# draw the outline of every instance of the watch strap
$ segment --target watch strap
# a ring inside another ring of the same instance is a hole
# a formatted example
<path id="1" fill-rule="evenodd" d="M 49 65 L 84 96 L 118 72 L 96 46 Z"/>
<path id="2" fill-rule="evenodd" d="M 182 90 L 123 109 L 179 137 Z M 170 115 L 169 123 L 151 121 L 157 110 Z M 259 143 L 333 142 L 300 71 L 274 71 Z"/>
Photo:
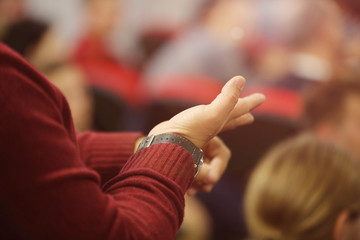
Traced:
<path id="1" fill-rule="evenodd" d="M 142 149 L 158 143 L 171 143 L 176 144 L 184 148 L 189 152 L 192 157 L 194 161 L 194 166 L 196 170 L 196 172 L 195 176 L 196 176 L 200 169 L 203 162 L 203 150 L 197 147 L 189 140 L 185 137 L 181 135 L 173 133 L 164 133 L 162 134 L 156 135 L 152 135 L 145 138 L 140 144 L 137 150 L 138 151 Z"/>

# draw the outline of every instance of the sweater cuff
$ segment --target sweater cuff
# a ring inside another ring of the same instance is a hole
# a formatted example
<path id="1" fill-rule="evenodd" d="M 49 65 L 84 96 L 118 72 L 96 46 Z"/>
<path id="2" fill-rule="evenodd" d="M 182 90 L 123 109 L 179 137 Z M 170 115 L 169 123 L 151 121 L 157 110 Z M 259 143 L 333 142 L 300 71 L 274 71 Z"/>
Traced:
<path id="1" fill-rule="evenodd" d="M 195 171 L 194 162 L 189 152 L 184 148 L 178 145 L 170 143 L 158 143 L 145 148 L 139 151 L 130 158 L 127 162 L 123 168 L 121 172 L 132 171 L 136 169 L 149 169 L 153 170 L 170 179 L 177 183 L 181 188 L 184 194 L 191 185 L 194 179 Z"/>

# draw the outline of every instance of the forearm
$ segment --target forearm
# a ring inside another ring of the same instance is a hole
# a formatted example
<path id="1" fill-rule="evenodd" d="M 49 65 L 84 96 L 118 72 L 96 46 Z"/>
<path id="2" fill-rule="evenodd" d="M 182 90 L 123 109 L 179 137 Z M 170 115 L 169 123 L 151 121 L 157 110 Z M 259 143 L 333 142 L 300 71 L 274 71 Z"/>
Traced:
<path id="1" fill-rule="evenodd" d="M 134 152 L 136 141 L 143 135 L 139 132 L 108 133 L 88 131 L 88 132 L 77 134 L 77 138 L 80 152 L 81 159 L 85 162 L 86 166 L 96 171 L 100 174 L 102 183 L 104 183 L 111 178 L 117 175 L 127 161 Z"/>
<path id="2" fill-rule="evenodd" d="M 158 144 L 133 155 L 118 175 L 108 182 L 102 192 L 97 184 L 95 172 L 90 171 L 85 168 L 76 167 L 68 169 L 60 169 L 41 177 L 41 181 L 34 183 L 28 182 L 23 184 L 27 190 L 21 193 L 22 198 L 15 198 L 10 194 L 5 195 L 12 199 L 6 207 L 6 212 L 13 219 L 21 234 L 25 234 L 28 239 L 76 239 L 80 240 L 145 239 L 163 240 L 174 239 L 183 218 L 184 200 L 184 194 L 192 181 L 194 172 L 192 159 L 187 151 L 178 146 L 170 144 Z"/>

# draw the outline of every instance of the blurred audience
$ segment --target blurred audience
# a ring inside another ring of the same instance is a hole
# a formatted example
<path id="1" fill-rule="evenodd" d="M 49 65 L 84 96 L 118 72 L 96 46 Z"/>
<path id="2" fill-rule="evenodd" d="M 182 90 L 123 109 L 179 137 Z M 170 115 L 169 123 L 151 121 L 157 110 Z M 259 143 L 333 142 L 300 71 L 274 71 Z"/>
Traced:
<path id="1" fill-rule="evenodd" d="M 274 7 L 268 8 L 264 1 L 260 0 L 260 4 L 258 8 L 263 12 L 260 17 L 260 26 L 261 50 L 256 51 L 251 58 L 254 63 L 252 70 L 254 79 L 261 84 L 269 84 L 292 89 L 299 91 L 305 86 L 314 82 L 325 81 L 336 74 L 339 59 L 342 49 L 342 42 L 345 29 L 343 21 L 337 7 L 333 2 L 325 1 L 293 1 L 273 0 Z"/>
<path id="2" fill-rule="evenodd" d="M 352 22 L 346 22 L 344 29 L 332 26 L 338 26 L 337 10 L 328 5 L 327 9 L 336 14 L 330 14 L 321 25 L 315 25 L 317 30 L 323 36 L 323 40 L 304 45 L 298 50 L 304 50 L 312 55 L 329 63 L 326 71 L 319 71 L 328 74 L 300 74 L 302 81 L 279 81 L 280 85 L 301 91 L 306 79 L 316 83 L 305 89 L 305 100 L 304 126 L 312 132 L 313 136 L 302 136 L 278 147 L 265 157 L 251 177 L 245 200 L 245 209 L 249 230 L 255 239 L 358 239 L 360 231 L 359 208 L 359 194 L 356 190 L 360 180 L 358 176 L 360 168 L 354 162 L 360 158 L 359 146 L 360 134 L 359 124 L 360 116 L 359 108 L 360 98 L 359 66 L 358 64 L 359 54 L 357 41 L 359 32 Z M 303 73 L 316 73 L 324 64 L 319 65 L 310 58 L 303 58 L 299 65 Z M 350 11 L 359 14 L 356 1 L 342 1 L 343 6 L 353 5 Z M 356 157 L 347 157 L 352 153 Z M 322 78 L 313 78 L 322 75 Z M 337 79 L 331 81 L 327 78 Z"/>
<path id="3" fill-rule="evenodd" d="M 143 80 L 151 94 L 156 96 L 169 85 L 177 85 L 175 80 L 197 76 L 206 76 L 221 82 L 230 76 L 240 72 L 249 79 L 249 84 L 265 84 L 276 85 L 297 90 L 301 89 L 302 85 L 308 81 L 322 81 L 332 76 L 335 72 L 342 46 L 341 42 L 344 29 L 343 23 L 337 7 L 332 2 L 320 1 L 295 0 L 290 2 L 283 0 L 266 1 L 262 0 L 251 1 L 247 0 L 212 0 L 203 5 L 195 22 L 177 35 L 173 40 L 166 44 L 156 53 L 145 68 Z"/>
<path id="4" fill-rule="evenodd" d="M 82 36 L 80 36 L 79 41 L 74 51 L 73 56 L 74 61 L 80 65 L 87 75 L 88 84 L 94 87 L 104 89 L 116 95 L 128 104 L 138 104 L 137 93 L 139 74 L 135 69 L 120 62 L 112 53 L 108 42 L 110 34 L 116 24 L 116 21 L 121 14 L 121 0 L 86 0 L 84 3 L 84 9 L 86 17 L 86 25 Z"/>
<path id="5" fill-rule="evenodd" d="M 255 9 L 251 1 L 223 0 L 219 1 L 209 1 L 204 4 L 198 16 L 193 24 L 189 24 L 189 27 L 176 36 L 173 40 L 166 44 L 156 53 L 145 68 L 143 80 L 147 89 L 151 94 L 156 96 L 166 85 L 177 84 L 173 79 L 177 77 L 177 79 L 205 76 L 215 79 L 223 83 L 228 77 L 241 72 L 245 77 L 247 68 L 244 57 L 240 50 L 242 46 L 251 41 L 251 30 L 253 30 Z"/>
<path id="6" fill-rule="evenodd" d="M 355 18 L 347 16 L 345 19 L 346 23 L 345 33 L 343 37 L 342 46 L 343 44 L 343 50 L 339 59 L 343 60 L 339 62 L 337 75 L 344 79 L 353 78 L 354 74 L 356 76 L 360 74 L 360 45 L 358 44 L 360 41 L 360 26 L 359 22 Z"/>
<path id="7" fill-rule="evenodd" d="M 305 134 L 281 144 L 268 153 L 254 171 L 249 181 L 245 198 L 246 221 L 251 235 L 255 239 L 300 240 L 300 239 L 313 240 L 325 239 L 330 240 L 354 240 L 360 238 L 360 162 L 345 150 L 318 139 L 312 135 Z"/>
<path id="8" fill-rule="evenodd" d="M 76 65 L 70 62 L 63 43 L 59 39 L 57 33 L 52 29 L 50 25 L 39 20 L 31 19 L 23 19 L 9 26 L 3 37 L 3 41 L 9 46 L 22 55 L 37 68 L 48 77 L 48 79 L 60 89 L 66 97 L 70 106 L 76 130 L 81 132 L 92 128 L 92 98 L 85 85 L 85 75 Z"/>

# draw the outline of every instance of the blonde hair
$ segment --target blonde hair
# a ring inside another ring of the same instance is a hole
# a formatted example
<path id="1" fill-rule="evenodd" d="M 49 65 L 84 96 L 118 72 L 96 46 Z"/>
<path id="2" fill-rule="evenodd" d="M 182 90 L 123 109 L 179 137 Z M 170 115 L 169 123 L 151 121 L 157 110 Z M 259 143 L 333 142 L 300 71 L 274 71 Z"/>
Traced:
<path id="1" fill-rule="evenodd" d="M 251 235 L 257 239 L 276 240 L 306 240 L 333 239 L 333 231 L 336 220 L 341 211 L 347 210 L 352 214 L 358 214 L 360 210 L 360 163 L 345 151 L 328 143 L 319 140 L 309 134 L 304 134 L 281 144 L 268 153 L 252 173 L 246 190 L 245 203 L 246 222 Z"/>

